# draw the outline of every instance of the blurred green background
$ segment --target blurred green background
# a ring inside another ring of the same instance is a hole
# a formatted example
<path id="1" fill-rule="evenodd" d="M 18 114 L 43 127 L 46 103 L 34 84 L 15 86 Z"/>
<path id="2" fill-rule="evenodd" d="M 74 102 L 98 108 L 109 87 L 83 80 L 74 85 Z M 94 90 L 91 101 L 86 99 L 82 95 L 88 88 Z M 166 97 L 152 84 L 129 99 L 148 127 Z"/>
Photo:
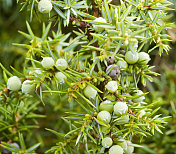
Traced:
<path id="1" fill-rule="evenodd" d="M 150 92 L 148 96 L 148 101 L 158 101 L 158 106 L 161 106 L 163 108 L 157 113 L 161 113 L 165 116 L 172 116 L 167 124 L 163 130 L 163 134 L 156 133 L 153 137 L 144 138 L 142 142 L 145 148 L 139 148 L 135 153 L 144 154 L 176 154 L 176 53 L 175 55 L 176 49 L 176 34 L 176 29 L 174 28 L 168 30 L 169 35 L 172 37 L 171 49 L 168 55 L 164 53 L 161 58 L 154 50 L 152 57 L 153 60 L 149 64 L 156 66 L 154 70 L 162 75 L 154 78 L 154 83 L 148 83 L 145 90 Z M 20 30 L 26 32 L 26 25 L 25 20 L 29 21 L 29 12 L 25 11 L 20 12 L 20 6 L 16 4 L 16 0 L 0 0 L 0 61 L 9 71 L 11 66 L 22 72 L 23 65 L 26 51 L 24 49 L 13 46 L 12 43 L 26 43 L 27 40 L 21 35 L 17 32 Z M 38 149 L 38 153 L 43 153 L 47 149 L 53 145 L 55 145 L 57 138 L 49 132 L 44 129 L 47 128 L 51 128 L 55 130 L 64 131 L 66 132 L 67 128 L 65 125 L 62 127 L 63 120 L 59 120 L 60 116 L 64 114 L 64 110 L 60 110 L 63 108 L 63 104 L 56 101 L 52 103 L 47 103 L 45 107 L 41 105 L 38 110 L 41 114 L 43 114 L 47 116 L 40 120 L 39 124 L 40 128 L 29 133 L 24 134 L 27 143 L 26 144 L 30 146 L 37 142 L 43 143 L 41 147 Z M 35 15 L 33 20 L 30 24 L 33 30 L 36 35 L 40 35 L 42 27 L 42 23 Z M 176 0 L 170 0 L 175 4 L 171 7 L 175 10 L 169 11 L 166 18 L 166 22 L 173 22 L 175 25 L 176 19 Z M 0 68 L 0 82 L 4 82 L 2 78 L 2 71 Z M 53 95 L 51 99 L 52 100 L 55 100 L 56 96 Z M 46 102 L 52 102 L 52 101 L 46 99 Z M 67 98 L 62 98 L 63 102 Z M 2 135 L 0 134 L 0 140 Z"/>

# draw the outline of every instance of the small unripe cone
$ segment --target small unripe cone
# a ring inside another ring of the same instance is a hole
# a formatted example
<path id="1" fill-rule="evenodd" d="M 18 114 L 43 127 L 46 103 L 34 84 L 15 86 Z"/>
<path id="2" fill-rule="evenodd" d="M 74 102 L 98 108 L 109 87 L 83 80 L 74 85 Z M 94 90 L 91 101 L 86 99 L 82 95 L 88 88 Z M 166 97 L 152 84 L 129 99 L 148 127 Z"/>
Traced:
<path id="1" fill-rule="evenodd" d="M 95 99 L 95 98 L 97 94 L 97 90 L 96 90 L 92 87 L 89 85 L 84 89 L 84 95 L 88 98 Z"/>
<path id="2" fill-rule="evenodd" d="M 50 0 L 40 0 L 40 2 L 38 4 L 38 8 L 39 12 L 44 13 L 49 13 L 52 9 L 52 4 Z"/>
<path id="3" fill-rule="evenodd" d="M 139 57 L 137 52 L 128 51 L 125 55 L 125 59 L 127 62 L 127 63 L 131 64 L 135 64 L 138 60 Z"/>
<path id="4" fill-rule="evenodd" d="M 89 76 L 86 77 L 87 80 L 91 80 L 91 77 Z"/>
<path id="5" fill-rule="evenodd" d="M 93 29 L 94 27 L 95 31 L 100 32 L 104 30 L 104 28 L 97 25 L 93 25 Z M 97 18 L 93 21 L 99 22 L 106 23 L 106 20 L 104 18 L 100 17 L 98 18 Z"/>
<path id="6" fill-rule="evenodd" d="M 109 154 L 123 154 L 124 151 L 122 147 L 118 145 L 113 145 L 109 150 Z"/>
<path id="7" fill-rule="evenodd" d="M 145 96 L 141 96 L 141 97 L 133 99 L 133 102 L 137 102 L 135 103 L 142 102 L 145 98 Z M 135 90 L 134 96 L 136 96 L 144 94 L 141 90 L 137 90 L 136 92 Z"/>
<path id="8" fill-rule="evenodd" d="M 124 71 L 127 70 L 128 66 L 127 62 L 122 60 L 120 60 L 117 62 L 117 66 L 119 66 L 120 70 Z"/>
<path id="9" fill-rule="evenodd" d="M 107 59 L 107 63 L 109 64 L 113 64 L 115 62 L 115 58 L 112 56 L 108 56 Z"/>
<path id="10" fill-rule="evenodd" d="M 21 86 L 21 80 L 16 76 L 12 76 L 14 77 L 10 77 L 7 82 L 7 89 L 14 91 L 16 91 L 20 90 Z"/>
<path id="11" fill-rule="evenodd" d="M 26 94 L 32 94 L 35 90 L 35 86 L 32 81 L 28 80 L 27 80 L 23 82 L 22 87 L 23 88 L 21 88 L 23 93 Z"/>
<path id="12" fill-rule="evenodd" d="M 63 70 L 67 69 L 68 65 L 67 61 L 64 59 L 61 58 L 57 60 L 56 63 L 56 68 L 59 69 Z"/>
<path id="13" fill-rule="evenodd" d="M 106 137 L 104 138 L 103 138 L 102 142 L 102 146 L 105 148 L 110 148 L 108 147 L 112 146 L 113 141 L 112 140 L 110 137 Z"/>
<path id="14" fill-rule="evenodd" d="M 114 115 L 115 113 L 118 117 L 119 116 L 127 114 L 128 108 L 127 104 L 124 102 L 117 102 L 114 106 Z"/>
<path id="15" fill-rule="evenodd" d="M 57 72 L 55 75 L 56 79 L 58 80 L 60 84 L 63 84 L 67 78 L 62 72 Z"/>
<path id="16" fill-rule="evenodd" d="M 96 115 L 98 114 L 95 110 L 93 114 L 94 116 L 98 116 Z"/>
<path id="17" fill-rule="evenodd" d="M 150 57 L 149 54 L 144 52 L 140 52 L 138 55 L 139 55 L 138 63 L 144 65 L 145 65 L 150 61 Z"/>
<path id="18" fill-rule="evenodd" d="M 109 112 L 107 111 L 102 111 L 98 113 L 97 118 L 99 120 L 106 124 L 109 124 L 111 119 L 111 116 Z"/>
<path id="19" fill-rule="evenodd" d="M 94 78 L 93 81 L 94 82 L 96 83 L 97 82 L 97 78 Z"/>
<path id="20" fill-rule="evenodd" d="M 53 68 L 54 64 L 54 59 L 53 61 L 52 57 L 44 57 L 42 61 L 41 62 L 41 63 L 43 67 L 43 68 L 48 69 L 49 69 Z"/>
<path id="21" fill-rule="evenodd" d="M 109 74 L 110 77 L 115 80 L 116 78 L 117 80 L 120 75 L 120 70 L 118 66 L 116 65 L 115 64 L 112 70 Z M 109 70 L 107 69 L 111 69 L 109 68 L 113 66 L 114 65 L 109 65 L 106 70 L 107 71 Z"/>
<path id="22" fill-rule="evenodd" d="M 112 93 L 116 92 L 118 88 L 118 84 L 117 81 L 109 81 L 105 86 L 105 87 L 108 91 Z"/>
<path id="23" fill-rule="evenodd" d="M 110 113 L 114 112 L 113 111 L 113 103 L 111 101 L 107 100 L 105 101 L 103 101 L 100 105 L 100 111 L 104 111 L 102 110 L 107 111 Z"/>

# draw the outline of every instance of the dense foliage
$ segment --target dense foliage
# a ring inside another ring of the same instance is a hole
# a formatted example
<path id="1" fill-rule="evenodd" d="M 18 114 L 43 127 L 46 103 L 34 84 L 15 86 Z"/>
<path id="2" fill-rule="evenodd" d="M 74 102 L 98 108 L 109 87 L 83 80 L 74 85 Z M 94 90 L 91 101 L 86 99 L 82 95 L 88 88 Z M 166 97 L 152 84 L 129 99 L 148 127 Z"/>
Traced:
<path id="1" fill-rule="evenodd" d="M 128 0 L 117 2 L 118 1 L 97 0 L 93 1 L 79 0 L 52 1 L 46 0 L 29 0 L 23 1 L 18 0 L 17 5 L 11 10 L 13 15 L 7 22 L 3 23 L 4 19 L 9 15 L 10 11 L 6 7 L 12 6 L 12 1 L 2 2 L 1 10 L 5 13 L 1 18 L 3 25 L 1 41 L 2 53 L 2 58 L 0 65 L 1 69 L 0 96 L 0 136 L 2 151 L 7 153 L 10 151 L 17 153 L 66 153 L 108 153 L 112 154 L 121 153 L 133 153 L 135 148 L 136 153 L 174 153 L 176 147 L 174 147 L 175 141 L 174 134 L 175 122 L 175 69 L 171 73 L 162 65 L 163 71 L 169 73 L 161 75 L 161 79 L 154 78 L 154 84 L 151 84 L 153 77 L 159 75 L 159 72 L 151 65 L 154 60 L 154 55 L 162 55 L 169 51 L 169 43 L 173 37 L 168 35 L 167 31 L 170 26 L 166 20 L 166 11 L 171 10 L 167 7 L 172 4 L 165 0 Z M 6 30 L 9 24 L 12 28 L 14 23 L 16 24 L 15 30 Z M 165 94 L 162 90 L 168 87 L 168 83 L 171 87 Z M 24 32 L 25 20 L 26 19 L 27 32 Z M 17 35 L 17 29 L 23 29 L 18 32 L 22 35 Z M 19 8 L 25 15 L 19 14 Z M 8 45 L 13 41 L 13 47 Z M 16 50 L 11 54 L 10 50 Z M 19 16 L 25 19 L 18 19 Z M 163 140 L 162 144 L 159 142 Z"/>

